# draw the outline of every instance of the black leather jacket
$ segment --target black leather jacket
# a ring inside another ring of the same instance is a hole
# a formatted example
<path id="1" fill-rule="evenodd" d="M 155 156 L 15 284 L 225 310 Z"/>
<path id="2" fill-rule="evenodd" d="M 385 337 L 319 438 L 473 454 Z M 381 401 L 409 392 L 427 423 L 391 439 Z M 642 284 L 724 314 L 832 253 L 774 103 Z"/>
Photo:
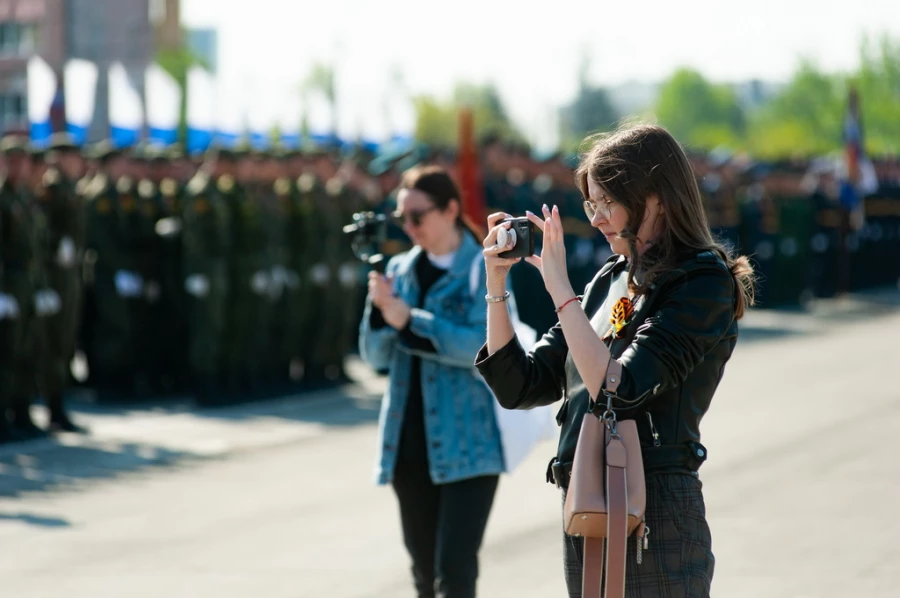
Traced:
<path id="1" fill-rule="evenodd" d="M 611 352 L 623 365 L 622 377 L 613 405 L 619 420 L 636 419 L 647 469 L 697 469 L 707 456 L 700 443 L 699 423 L 709 406 L 736 343 L 739 330 L 734 316 L 735 282 L 725 263 L 712 251 L 686 255 L 678 267 L 661 275 L 644 295 L 635 300 L 635 313 L 622 338 L 612 341 Z M 486 344 L 477 355 L 476 366 L 504 408 L 525 409 L 565 399 L 556 419 L 562 427 L 557 457 L 560 463 L 572 463 L 583 416 L 587 412 L 591 394 L 605 404 L 604 394 L 587 390 L 568 352 L 561 325 L 555 325 L 527 354 L 516 338 L 489 357 Z M 581 305 L 590 319 L 604 304 L 614 274 L 627 268 L 625 257 L 611 258 L 587 287 Z"/>

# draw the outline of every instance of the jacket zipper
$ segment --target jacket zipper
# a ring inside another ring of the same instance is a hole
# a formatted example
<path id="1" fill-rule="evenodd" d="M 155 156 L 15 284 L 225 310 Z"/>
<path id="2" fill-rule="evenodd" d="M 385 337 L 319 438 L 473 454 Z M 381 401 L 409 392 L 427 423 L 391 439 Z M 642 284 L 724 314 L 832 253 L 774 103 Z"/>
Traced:
<path id="1" fill-rule="evenodd" d="M 655 427 L 653 422 L 652 417 L 649 411 L 645 412 L 645 413 L 648 420 L 653 440 L 654 447 L 658 447 L 662 445 L 661 444 L 659 439 L 659 435 Z"/>

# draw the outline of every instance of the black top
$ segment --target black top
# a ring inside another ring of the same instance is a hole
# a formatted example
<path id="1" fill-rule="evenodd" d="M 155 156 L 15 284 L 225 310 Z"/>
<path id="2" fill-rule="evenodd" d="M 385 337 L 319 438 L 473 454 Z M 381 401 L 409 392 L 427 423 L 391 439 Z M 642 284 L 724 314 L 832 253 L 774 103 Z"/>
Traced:
<path id="1" fill-rule="evenodd" d="M 425 427 L 423 397 L 421 379 L 421 358 L 412 356 L 409 389 L 398 451 L 398 462 L 423 464 L 427 468 L 427 441 Z M 422 307 L 428 290 L 447 272 L 432 263 L 423 252 L 415 262 L 415 275 L 419 285 L 419 294 L 416 307 Z M 398 334 L 400 342 L 406 347 L 422 352 L 436 352 L 434 345 L 429 339 L 419 336 L 412 332 L 408 323 Z M 373 308 L 370 321 L 372 330 L 386 326 L 381 310 Z"/>
<path id="2" fill-rule="evenodd" d="M 671 447 L 678 449 L 692 446 L 700 440 L 699 423 L 708 408 L 737 340 L 738 330 L 734 316 L 735 282 L 724 262 L 712 252 L 700 252 L 659 277 L 646 295 L 636 299 L 635 311 L 621 338 L 613 341 L 609 350 L 624 367 L 613 406 L 619 419 L 636 419 L 646 470 L 652 453 Z M 550 404 L 564 397 L 558 420 L 562 427 L 557 457 L 564 464 L 572 461 L 583 414 L 588 411 L 590 397 L 602 397 L 601 388 L 587 389 L 571 358 L 561 326 L 557 324 L 527 353 L 515 338 L 489 357 L 485 345 L 476 357 L 476 365 L 504 408 L 519 409 Z M 586 289 L 582 307 L 599 334 L 608 331 L 608 308 L 622 293 L 621 284 L 625 266 L 624 258 L 611 259 Z M 651 414 L 662 447 L 655 447 L 647 413 Z M 685 462 L 691 470 L 698 465 Z"/>

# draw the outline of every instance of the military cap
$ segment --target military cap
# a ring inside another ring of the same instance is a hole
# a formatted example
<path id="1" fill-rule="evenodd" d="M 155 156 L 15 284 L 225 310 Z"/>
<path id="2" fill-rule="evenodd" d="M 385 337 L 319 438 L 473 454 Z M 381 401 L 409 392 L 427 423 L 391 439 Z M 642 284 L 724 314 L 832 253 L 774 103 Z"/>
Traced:
<path id="1" fill-rule="evenodd" d="M 368 169 L 369 173 L 375 176 L 379 176 L 388 172 L 401 160 L 407 156 L 412 150 L 409 143 L 404 143 L 390 142 L 381 146 L 376 154 L 369 164 Z"/>
<path id="2" fill-rule="evenodd" d="M 177 160 L 181 159 L 185 157 L 185 153 L 179 144 L 173 144 L 164 150 L 165 157 L 169 160 Z"/>
<path id="3" fill-rule="evenodd" d="M 0 139 L 0 153 L 5 154 L 18 152 L 23 153 L 30 153 L 31 147 L 28 138 L 20 135 L 7 135 Z"/>
<path id="4" fill-rule="evenodd" d="M 143 158 L 148 161 L 168 161 L 167 149 L 166 147 L 158 144 L 149 144 L 143 147 Z"/>
<path id="5" fill-rule="evenodd" d="M 79 148 L 74 139 L 68 132 L 57 132 L 52 134 L 48 141 L 47 148 L 48 150 L 61 151 L 78 151 Z"/>
<path id="6" fill-rule="evenodd" d="M 85 152 L 88 158 L 101 161 L 106 161 L 122 154 L 123 150 L 115 145 L 111 140 L 106 139 L 92 144 Z"/>
<path id="7" fill-rule="evenodd" d="M 212 158 L 227 161 L 235 161 L 238 157 L 237 153 L 232 148 L 215 145 L 211 145 L 206 152 L 206 158 L 208 159 Z"/>

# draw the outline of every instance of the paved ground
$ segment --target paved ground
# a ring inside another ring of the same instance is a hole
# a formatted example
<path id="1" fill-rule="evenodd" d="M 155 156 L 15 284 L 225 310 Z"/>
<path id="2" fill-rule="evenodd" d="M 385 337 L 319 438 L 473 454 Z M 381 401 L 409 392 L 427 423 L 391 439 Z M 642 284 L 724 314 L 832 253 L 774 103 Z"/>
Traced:
<path id="1" fill-rule="evenodd" d="M 357 368 L 359 383 L 309 396 L 218 410 L 196 410 L 186 403 L 109 408 L 79 402 L 79 420 L 92 426 L 91 438 L 70 437 L 0 448 L 0 589 L 8 597 L 307 597 L 364 598 L 412 596 L 393 494 L 370 483 L 380 380 Z M 900 470 L 895 443 L 900 427 L 900 385 L 893 374 L 900 368 L 900 302 L 895 291 L 818 305 L 813 312 L 757 312 L 747 317 L 742 340 L 702 429 L 711 458 L 702 471 L 717 560 L 714 596 L 815 598 L 900 596 L 900 527 L 893 513 L 900 501 Z M 480 596 L 532 598 L 565 595 L 561 574 L 559 495 L 541 480 L 552 445 L 539 447 L 514 475 L 503 478 L 483 551 Z"/>

